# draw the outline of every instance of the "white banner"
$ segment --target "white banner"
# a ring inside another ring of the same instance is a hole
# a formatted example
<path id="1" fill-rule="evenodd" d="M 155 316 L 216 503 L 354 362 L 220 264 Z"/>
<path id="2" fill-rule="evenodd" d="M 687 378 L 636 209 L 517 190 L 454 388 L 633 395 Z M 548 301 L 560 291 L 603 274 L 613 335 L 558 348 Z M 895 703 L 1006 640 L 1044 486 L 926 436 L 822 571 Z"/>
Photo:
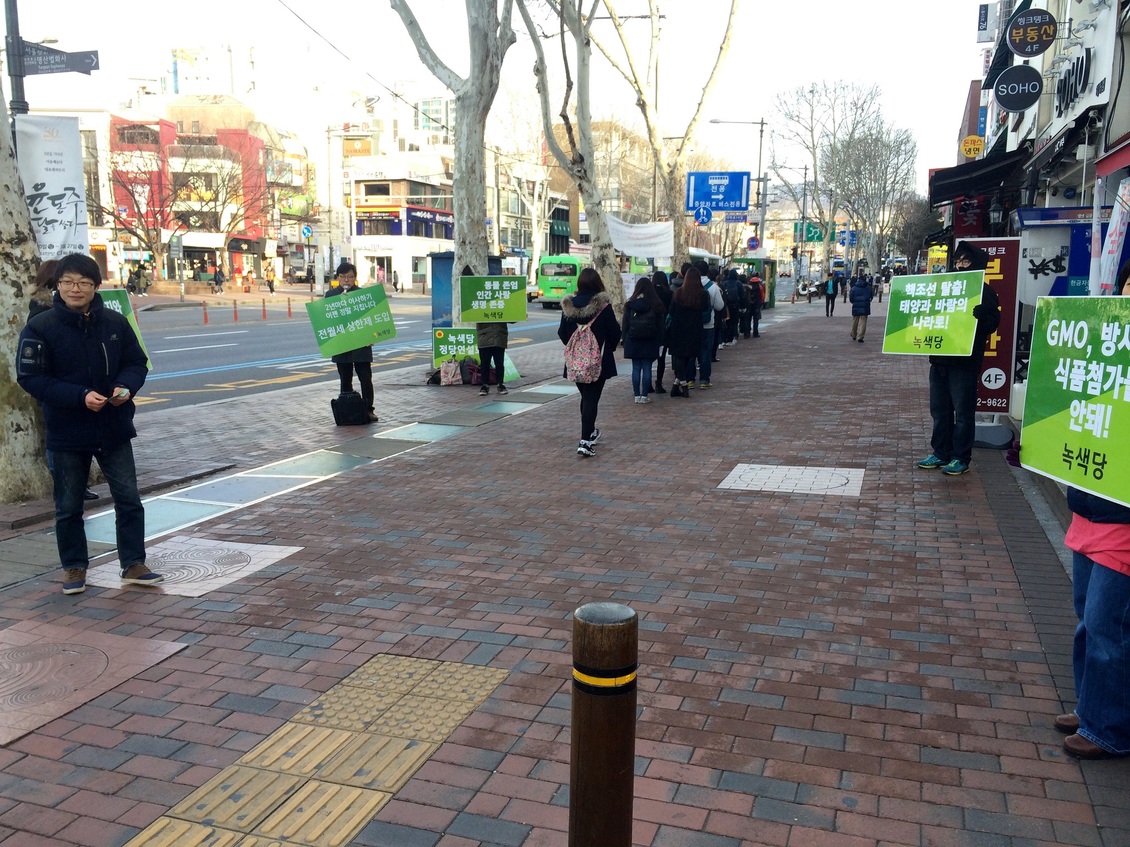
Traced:
<path id="1" fill-rule="evenodd" d="M 671 221 L 645 224 L 629 224 L 611 215 L 605 215 L 613 246 L 619 251 L 627 255 L 647 258 L 659 256 L 670 256 L 674 253 L 673 236 L 673 225 Z"/>
<path id="2" fill-rule="evenodd" d="M 1113 290 L 1119 268 L 1119 262 L 1125 242 L 1127 227 L 1130 222 L 1130 178 L 1122 180 L 1119 186 L 1117 198 L 1113 208 L 1100 259 L 1098 294 L 1119 294 Z"/>
<path id="3" fill-rule="evenodd" d="M 30 213 L 32 226 L 42 260 L 57 259 L 70 253 L 89 254 L 88 221 L 79 122 L 77 118 L 20 114 L 16 116 L 15 123 L 19 171 Z"/>

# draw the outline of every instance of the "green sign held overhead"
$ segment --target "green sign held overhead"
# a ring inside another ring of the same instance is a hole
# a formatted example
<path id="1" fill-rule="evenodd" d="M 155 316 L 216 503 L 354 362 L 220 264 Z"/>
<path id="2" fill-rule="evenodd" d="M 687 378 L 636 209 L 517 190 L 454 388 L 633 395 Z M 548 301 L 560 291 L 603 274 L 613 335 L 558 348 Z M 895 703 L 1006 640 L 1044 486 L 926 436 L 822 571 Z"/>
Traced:
<path id="1" fill-rule="evenodd" d="M 316 300 L 305 305 L 315 333 L 320 352 L 325 358 L 396 337 L 396 331 L 383 286 L 376 285 L 353 290 L 337 296 Z"/>
<path id="2" fill-rule="evenodd" d="M 1037 303 L 1021 436 L 1023 467 L 1126 506 L 1130 506 L 1130 350 L 1130 297 L 1039 297 Z"/>
<path id="3" fill-rule="evenodd" d="M 888 313 L 882 352 L 886 353 L 915 355 L 968 356 L 972 351 L 976 328 L 973 310 L 981 302 L 984 271 L 965 271 L 953 273 L 912 276 L 896 276 L 892 278 Z"/>
<path id="4" fill-rule="evenodd" d="M 470 322 L 514 322 L 527 320 L 526 283 L 524 277 L 509 276 L 459 277 L 460 315 L 462 320 Z"/>

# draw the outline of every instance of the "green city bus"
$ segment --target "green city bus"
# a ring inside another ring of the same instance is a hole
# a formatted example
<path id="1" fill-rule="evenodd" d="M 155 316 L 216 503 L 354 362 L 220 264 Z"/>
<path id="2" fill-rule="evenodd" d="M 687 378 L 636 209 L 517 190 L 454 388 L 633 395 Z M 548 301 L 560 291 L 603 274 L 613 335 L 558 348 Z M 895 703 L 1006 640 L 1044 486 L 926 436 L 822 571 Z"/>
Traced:
<path id="1" fill-rule="evenodd" d="M 580 270 L 589 263 L 580 257 L 571 255 L 558 255 L 556 256 L 543 256 L 539 261 L 537 277 L 538 298 L 544 308 L 559 307 L 562 299 L 575 293 Z"/>

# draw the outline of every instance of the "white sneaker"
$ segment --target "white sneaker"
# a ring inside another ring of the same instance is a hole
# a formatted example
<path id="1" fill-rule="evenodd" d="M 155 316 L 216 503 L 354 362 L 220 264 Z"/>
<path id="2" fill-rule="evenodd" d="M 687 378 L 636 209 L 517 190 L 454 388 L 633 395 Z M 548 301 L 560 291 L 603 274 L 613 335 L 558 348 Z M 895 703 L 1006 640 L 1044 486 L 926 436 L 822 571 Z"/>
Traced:
<path id="1" fill-rule="evenodd" d="M 590 441 L 583 441 L 583 440 L 578 443 L 577 452 L 578 455 L 584 457 L 591 457 L 596 455 L 593 443 Z"/>
<path id="2" fill-rule="evenodd" d="M 642 396 L 637 398 L 637 402 L 641 404 L 647 404 L 652 402 L 649 396 Z"/>

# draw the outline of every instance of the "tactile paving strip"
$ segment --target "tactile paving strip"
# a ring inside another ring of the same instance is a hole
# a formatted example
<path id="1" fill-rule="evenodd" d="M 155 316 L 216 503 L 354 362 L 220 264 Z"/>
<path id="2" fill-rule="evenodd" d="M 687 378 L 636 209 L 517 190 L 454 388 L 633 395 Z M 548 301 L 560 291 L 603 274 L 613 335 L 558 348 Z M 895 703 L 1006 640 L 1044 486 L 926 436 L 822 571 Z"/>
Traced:
<path id="1" fill-rule="evenodd" d="M 842 468 L 747 464 L 738 464 L 719 485 L 720 489 L 776 492 L 781 493 L 834 495 L 860 497 L 865 470 L 861 468 Z"/>
<path id="2" fill-rule="evenodd" d="M 387 655 L 376 656 L 328 691 L 298 715 L 131 840 L 126 847 L 225 847 L 344 847 L 431 756 L 439 746 L 509 674 L 503 669 Z"/>

